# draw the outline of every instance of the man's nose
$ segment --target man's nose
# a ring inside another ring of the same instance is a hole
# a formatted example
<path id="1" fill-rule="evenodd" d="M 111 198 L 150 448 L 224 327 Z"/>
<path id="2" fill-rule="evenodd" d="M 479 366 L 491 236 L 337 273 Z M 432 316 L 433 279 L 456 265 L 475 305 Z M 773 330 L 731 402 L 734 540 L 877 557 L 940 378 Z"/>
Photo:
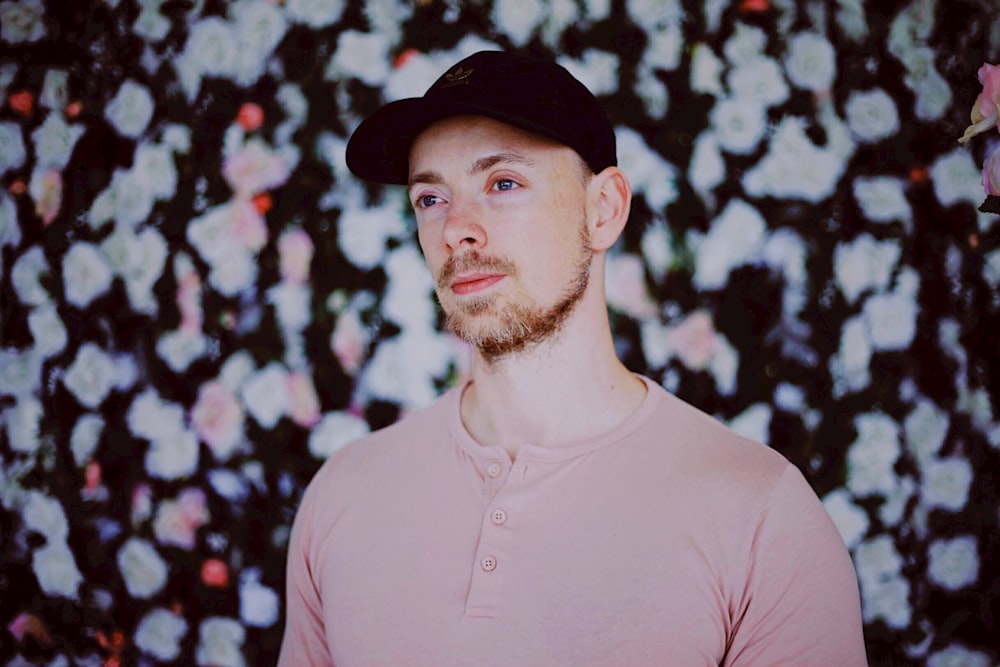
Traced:
<path id="1" fill-rule="evenodd" d="M 482 223 L 482 214 L 481 207 L 474 202 L 457 198 L 453 198 L 449 205 L 443 231 L 443 239 L 444 243 L 450 251 L 454 252 L 464 248 L 478 249 L 485 246 L 487 240 L 486 231 Z"/>

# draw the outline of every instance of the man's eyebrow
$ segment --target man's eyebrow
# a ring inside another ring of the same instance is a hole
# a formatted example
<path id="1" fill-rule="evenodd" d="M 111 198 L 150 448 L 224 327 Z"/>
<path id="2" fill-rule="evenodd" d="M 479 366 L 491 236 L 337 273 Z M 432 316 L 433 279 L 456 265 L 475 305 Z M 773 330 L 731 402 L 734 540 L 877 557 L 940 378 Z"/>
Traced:
<path id="1" fill-rule="evenodd" d="M 496 153 L 476 159 L 469 170 L 470 174 L 480 173 L 502 163 L 510 163 L 528 166 L 535 166 L 536 162 L 522 155 L 515 153 Z M 443 182 L 443 176 L 436 171 L 429 170 L 415 173 L 408 180 L 408 189 L 418 184 L 439 184 Z"/>
<path id="2" fill-rule="evenodd" d="M 476 160 L 473 164 L 470 170 L 470 174 L 480 173 L 489 169 L 498 164 L 505 163 L 513 163 L 528 166 L 534 166 L 536 163 L 528 158 L 516 153 L 499 153 L 482 157 Z"/>

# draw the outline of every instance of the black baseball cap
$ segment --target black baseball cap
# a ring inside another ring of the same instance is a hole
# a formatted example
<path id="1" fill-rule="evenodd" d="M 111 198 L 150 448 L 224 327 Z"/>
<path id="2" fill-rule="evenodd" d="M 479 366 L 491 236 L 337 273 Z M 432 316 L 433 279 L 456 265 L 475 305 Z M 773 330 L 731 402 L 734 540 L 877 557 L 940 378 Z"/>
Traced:
<path id="1" fill-rule="evenodd" d="M 430 125 L 445 118 L 460 115 L 484 116 L 554 140 L 575 150 L 595 173 L 617 164 L 615 135 L 607 116 L 597 98 L 563 67 L 550 61 L 503 51 L 480 51 L 458 62 L 437 80 L 422 97 L 401 99 L 385 105 L 363 121 L 350 138 L 346 151 L 347 166 L 360 178 L 387 184 L 407 185 L 409 150 L 416 137 Z"/>

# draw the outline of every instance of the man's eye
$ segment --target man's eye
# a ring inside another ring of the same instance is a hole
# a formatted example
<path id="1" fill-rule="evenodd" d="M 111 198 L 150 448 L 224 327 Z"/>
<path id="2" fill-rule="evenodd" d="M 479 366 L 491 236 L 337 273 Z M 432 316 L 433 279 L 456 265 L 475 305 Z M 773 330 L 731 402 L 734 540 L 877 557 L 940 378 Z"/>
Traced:
<path id="1" fill-rule="evenodd" d="M 518 183 L 510 179 L 503 178 L 497 180 L 494 184 L 494 189 L 503 191 L 507 191 L 512 190 L 520 186 Z"/>
<path id="2" fill-rule="evenodd" d="M 427 208 L 441 201 L 441 199 L 435 195 L 423 195 L 416 198 L 415 203 L 417 208 Z"/>

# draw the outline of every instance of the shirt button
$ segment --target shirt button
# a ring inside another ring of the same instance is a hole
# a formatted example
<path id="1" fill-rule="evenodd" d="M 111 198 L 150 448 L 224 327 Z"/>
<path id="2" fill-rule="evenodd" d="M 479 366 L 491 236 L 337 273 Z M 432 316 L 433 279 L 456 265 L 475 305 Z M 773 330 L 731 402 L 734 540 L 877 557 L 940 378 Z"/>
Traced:
<path id="1" fill-rule="evenodd" d="M 502 472 L 502 468 L 500 464 L 495 462 L 488 465 L 487 470 L 487 474 L 492 478 L 496 478 Z"/>
<path id="2" fill-rule="evenodd" d="M 491 556 L 486 556 L 481 559 L 481 566 L 484 571 L 491 572 L 496 568 L 497 564 L 495 557 Z"/>
<path id="3" fill-rule="evenodd" d="M 492 522 L 496 525 L 501 525 L 506 522 L 507 516 L 507 512 L 503 509 L 499 508 L 492 511 L 491 518 Z"/>

